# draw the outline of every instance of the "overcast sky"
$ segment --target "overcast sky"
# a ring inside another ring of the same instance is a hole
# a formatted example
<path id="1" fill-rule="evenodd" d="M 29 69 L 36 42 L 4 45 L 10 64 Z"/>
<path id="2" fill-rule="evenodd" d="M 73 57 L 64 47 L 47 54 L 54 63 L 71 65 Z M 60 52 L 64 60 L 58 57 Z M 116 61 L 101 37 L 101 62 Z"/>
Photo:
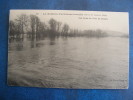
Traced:
<path id="1" fill-rule="evenodd" d="M 116 31 L 124 33 L 128 33 L 129 29 L 128 17 L 128 13 L 126 12 L 109 12 L 91 11 L 82 11 L 64 10 L 11 10 L 10 13 L 10 20 L 12 20 L 16 19 L 18 15 L 25 14 L 30 15 L 32 14 L 37 15 L 40 19 L 42 21 L 46 23 L 48 23 L 48 22 L 50 18 L 54 18 L 54 19 L 63 23 L 66 23 L 71 27 L 69 28 L 82 30 L 95 29 L 100 29 L 105 30 Z M 104 18 L 104 20 L 98 20 L 98 19 L 99 18 Z M 64 15 L 58 15 L 60 14 L 66 14 Z M 50 14 L 48 16 L 48 13 L 52 13 Z M 93 19 L 90 19 L 88 18 L 92 18 Z M 93 18 L 97 18 L 97 19 L 94 19 Z"/>

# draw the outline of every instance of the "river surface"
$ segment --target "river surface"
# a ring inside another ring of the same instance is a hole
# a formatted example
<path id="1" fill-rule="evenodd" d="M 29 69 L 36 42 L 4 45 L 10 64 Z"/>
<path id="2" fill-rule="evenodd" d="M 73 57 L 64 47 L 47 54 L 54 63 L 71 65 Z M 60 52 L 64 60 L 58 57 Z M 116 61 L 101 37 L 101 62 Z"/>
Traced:
<path id="1" fill-rule="evenodd" d="M 27 86 L 43 87 L 54 88 L 91 88 L 89 89 L 96 88 L 100 88 L 98 89 L 106 88 L 104 89 L 113 88 L 127 88 L 128 84 L 128 62 L 129 64 L 128 57 L 128 38 L 113 37 L 97 38 L 74 37 L 70 37 L 66 38 L 61 37 L 59 38 L 54 38 L 52 39 L 46 38 L 43 40 L 35 41 L 30 41 L 26 39 L 23 40 L 25 41 L 13 42 L 9 43 L 8 60 L 8 85 Z"/>

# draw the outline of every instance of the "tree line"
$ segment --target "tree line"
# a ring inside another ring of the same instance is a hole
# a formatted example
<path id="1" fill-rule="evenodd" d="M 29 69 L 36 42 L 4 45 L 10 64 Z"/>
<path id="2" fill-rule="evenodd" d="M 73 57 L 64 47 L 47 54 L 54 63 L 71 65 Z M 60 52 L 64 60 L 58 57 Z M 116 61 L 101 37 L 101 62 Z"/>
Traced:
<path id="1" fill-rule="evenodd" d="M 69 25 L 65 23 L 64 25 L 62 22 L 61 22 L 54 20 L 56 19 L 51 18 L 48 22 L 46 25 L 46 23 L 41 21 L 39 17 L 35 15 L 29 15 L 29 16 L 25 14 L 23 14 L 19 16 L 18 15 L 16 19 L 12 20 L 10 20 L 9 25 L 9 38 L 17 38 L 15 39 L 24 38 L 25 36 L 25 35 L 29 38 L 35 38 L 40 39 L 46 37 L 60 37 L 58 36 L 67 37 L 75 37 L 79 36 L 94 37 L 102 37 L 109 36 L 106 33 L 101 30 L 86 30 L 82 31 L 77 29 L 71 29 Z"/>

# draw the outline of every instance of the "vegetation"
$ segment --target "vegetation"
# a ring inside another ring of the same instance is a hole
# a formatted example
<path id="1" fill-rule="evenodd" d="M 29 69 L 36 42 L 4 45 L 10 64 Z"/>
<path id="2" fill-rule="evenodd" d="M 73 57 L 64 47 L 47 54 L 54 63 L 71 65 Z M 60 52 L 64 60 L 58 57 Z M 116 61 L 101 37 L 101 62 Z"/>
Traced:
<path id="1" fill-rule="evenodd" d="M 41 39 L 47 37 L 51 37 L 49 38 L 56 37 L 60 37 L 58 36 L 65 37 L 77 37 L 81 36 L 90 37 L 104 37 L 108 36 L 107 33 L 104 32 L 100 30 L 86 30 L 82 31 L 77 29 L 71 29 L 68 24 L 65 23 L 65 24 L 62 23 L 57 21 L 54 19 L 53 18 L 48 21 L 48 24 L 45 24 L 47 23 L 41 21 L 38 16 L 34 15 L 26 16 L 28 15 L 23 14 L 19 16 L 14 20 L 11 20 L 9 26 L 10 24 L 10 30 L 9 39 L 23 39 L 25 34 L 28 38 L 32 39 L 36 38 L 37 39 Z"/>

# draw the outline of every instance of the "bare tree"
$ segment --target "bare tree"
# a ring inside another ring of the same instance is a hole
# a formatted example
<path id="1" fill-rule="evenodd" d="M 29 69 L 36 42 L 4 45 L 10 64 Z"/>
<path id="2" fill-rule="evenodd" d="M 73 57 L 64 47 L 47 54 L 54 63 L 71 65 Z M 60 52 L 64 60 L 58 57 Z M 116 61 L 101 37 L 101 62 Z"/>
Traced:
<path id="1" fill-rule="evenodd" d="M 11 37 L 8 38 L 16 36 L 15 35 L 16 27 L 15 26 L 15 22 L 11 20 L 9 23 L 10 28 L 9 26 L 9 34 L 10 32 L 9 36 Z"/>
<path id="2" fill-rule="evenodd" d="M 50 28 L 51 31 L 56 31 L 57 23 L 57 21 L 53 19 L 51 19 L 49 20 Z"/>
<path id="3" fill-rule="evenodd" d="M 62 27 L 62 31 L 63 35 L 68 36 L 69 26 L 70 25 L 64 24 L 63 29 Z"/>
<path id="4" fill-rule="evenodd" d="M 46 29 L 46 24 L 44 22 L 40 22 L 38 26 L 38 31 L 37 35 L 38 33 L 38 38 L 44 37 L 46 34 L 45 35 Z"/>
<path id="5" fill-rule="evenodd" d="M 24 30 L 25 31 L 28 25 L 28 16 L 24 14 L 21 15 L 17 17 L 19 18 L 15 19 L 17 26 L 19 29 L 19 37 L 22 33 L 22 39 L 24 36 L 24 32 L 25 34 Z"/>
<path id="6" fill-rule="evenodd" d="M 61 22 L 57 22 L 57 30 L 60 34 L 60 31 L 62 23 Z"/>
<path id="7" fill-rule="evenodd" d="M 40 20 L 36 15 L 30 15 L 30 21 L 31 31 L 32 33 L 31 34 L 33 38 L 35 38 L 39 30 Z"/>

